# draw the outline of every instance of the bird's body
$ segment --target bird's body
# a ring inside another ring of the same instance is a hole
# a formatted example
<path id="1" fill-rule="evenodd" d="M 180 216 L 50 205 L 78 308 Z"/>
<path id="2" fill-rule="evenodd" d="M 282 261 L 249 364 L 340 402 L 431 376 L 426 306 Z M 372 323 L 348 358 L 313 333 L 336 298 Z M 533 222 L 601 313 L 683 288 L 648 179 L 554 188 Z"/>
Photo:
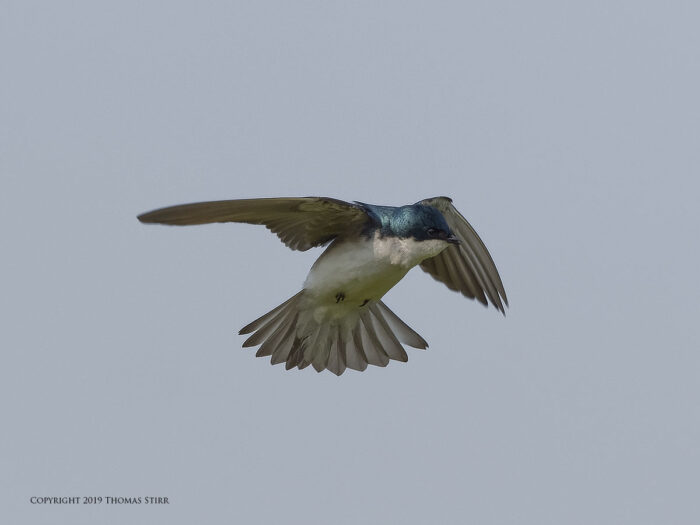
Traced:
<path id="1" fill-rule="evenodd" d="M 328 369 L 340 376 L 347 367 L 362 371 L 369 364 L 384 366 L 392 359 L 404 361 L 408 358 L 400 342 L 419 348 L 427 348 L 425 340 L 402 321 L 380 300 L 413 267 L 418 265 L 451 288 L 486 304 L 486 296 L 502 311 L 507 300 L 496 269 L 480 239 L 447 198 L 440 197 L 401 207 L 375 206 L 362 203 L 352 204 L 326 198 L 309 197 L 305 198 L 259 199 L 208 202 L 164 208 L 139 216 L 140 221 L 182 225 L 215 222 L 245 222 L 265 225 L 274 232 L 290 247 L 303 250 L 331 242 L 311 268 L 301 291 L 284 303 L 241 329 L 241 334 L 253 333 L 242 346 L 260 346 L 257 356 L 270 356 L 273 364 L 285 362 L 287 368 L 313 366 L 318 371 Z M 464 239 L 456 237 L 453 230 L 459 231 Z"/>
<path id="2" fill-rule="evenodd" d="M 378 300 L 405 276 L 408 271 L 423 260 L 436 255 L 449 245 L 440 239 L 422 242 L 394 237 L 383 237 L 377 230 L 369 238 L 363 237 L 342 242 L 334 241 L 317 260 L 312 267 L 305 281 L 304 289 L 320 299 L 328 297 L 335 302 L 338 292 L 344 295 L 344 302 L 361 304 L 365 299 Z"/>

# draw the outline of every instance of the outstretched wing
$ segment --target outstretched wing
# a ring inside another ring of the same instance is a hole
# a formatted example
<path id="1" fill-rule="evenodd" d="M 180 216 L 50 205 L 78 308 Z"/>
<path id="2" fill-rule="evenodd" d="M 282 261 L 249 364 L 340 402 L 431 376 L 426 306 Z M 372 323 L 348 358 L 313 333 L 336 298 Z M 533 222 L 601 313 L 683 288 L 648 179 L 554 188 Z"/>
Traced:
<path id="1" fill-rule="evenodd" d="M 419 204 L 432 206 L 441 212 L 451 230 L 462 242 L 458 245 L 451 245 L 436 256 L 425 260 L 420 264 L 421 268 L 451 289 L 460 292 L 467 297 L 475 298 L 487 306 L 487 298 L 499 310 L 504 313 L 504 306 L 508 305 L 507 297 L 500 277 L 493 261 L 483 242 L 468 222 L 453 205 L 449 197 L 436 197 L 420 201 Z"/>
<path id="2" fill-rule="evenodd" d="M 371 220 L 361 206 L 335 199 L 323 197 L 302 197 L 300 198 L 270 198 L 212 201 L 166 207 L 139 215 L 138 219 L 144 223 L 157 223 L 173 225 L 193 225 L 220 222 L 237 222 L 264 225 L 274 233 L 291 249 L 304 251 L 316 246 L 322 245 L 339 236 L 353 232 L 358 232 Z"/>

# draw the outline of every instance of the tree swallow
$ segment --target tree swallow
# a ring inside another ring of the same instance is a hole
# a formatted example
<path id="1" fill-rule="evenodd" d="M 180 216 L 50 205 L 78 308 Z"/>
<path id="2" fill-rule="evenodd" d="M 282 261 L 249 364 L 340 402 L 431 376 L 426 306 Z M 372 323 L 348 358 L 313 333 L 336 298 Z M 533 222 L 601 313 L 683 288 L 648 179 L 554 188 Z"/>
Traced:
<path id="1" fill-rule="evenodd" d="M 138 216 L 140 222 L 176 225 L 191 225 L 220 222 L 236 222 L 263 225 L 276 234 L 288 248 L 303 251 L 319 246 L 329 245 L 312 266 L 301 291 L 283 303 L 241 329 L 240 334 L 253 334 L 243 343 L 243 347 L 261 345 L 255 356 L 271 356 L 271 364 L 286 363 L 286 369 L 313 366 L 318 372 L 327 369 L 339 376 L 348 368 L 361 371 L 369 364 L 384 367 L 392 359 L 405 362 L 408 357 L 401 343 L 420 349 L 427 349 L 428 343 L 387 307 L 380 299 L 416 265 L 449 288 L 486 305 L 488 300 L 503 314 L 508 303 L 503 285 L 493 260 L 479 236 L 447 197 L 437 197 L 398 207 L 372 205 L 359 202 L 351 203 L 324 197 L 297 198 L 267 198 L 217 201 L 178 205 L 155 210 Z"/>

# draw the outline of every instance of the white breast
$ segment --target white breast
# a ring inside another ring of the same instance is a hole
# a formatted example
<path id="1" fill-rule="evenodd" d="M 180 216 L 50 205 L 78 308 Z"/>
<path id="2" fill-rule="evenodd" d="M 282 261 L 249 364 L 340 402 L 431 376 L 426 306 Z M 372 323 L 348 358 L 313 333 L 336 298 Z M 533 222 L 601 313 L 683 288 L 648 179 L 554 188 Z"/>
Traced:
<path id="1" fill-rule="evenodd" d="M 377 232 L 372 239 L 362 238 L 352 242 L 333 243 L 319 258 L 309 272 L 304 287 L 323 302 L 336 302 L 338 293 L 344 295 L 342 301 L 351 304 L 361 304 L 365 299 L 378 300 L 402 278 L 411 268 L 427 258 L 438 254 L 449 244 L 439 240 L 417 241 L 410 239 L 380 237 Z"/>

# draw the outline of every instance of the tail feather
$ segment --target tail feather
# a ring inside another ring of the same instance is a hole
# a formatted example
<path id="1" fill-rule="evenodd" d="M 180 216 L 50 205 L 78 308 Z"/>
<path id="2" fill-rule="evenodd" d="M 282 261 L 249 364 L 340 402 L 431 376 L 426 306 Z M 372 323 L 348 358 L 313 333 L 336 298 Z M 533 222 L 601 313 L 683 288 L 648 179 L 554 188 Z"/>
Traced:
<path id="1" fill-rule="evenodd" d="M 417 349 L 426 349 L 429 345 L 422 337 L 403 321 L 390 309 L 380 300 L 376 305 L 377 309 L 381 311 L 396 335 L 401 342 Z"/>
<path id="2" fill-rule="evenodd" d="M 275 315 L 269 318 L 244 342 L 242 346 L 245 347 L 255 346 L 259 345 L 268 339 L 282 324 L 287 324 L 284 322 L 289 320 L 288 313 L 293 306 L 293 302 L 287 302 L 280 306 L 282 306 L 275 314 Z M 270 354 L 262 354 L 266 356 Z"/>
<path id="3" fill-rule="evenodd" d="M 372 323 L 372 318 L 366 310 L 360 317 L 363 327 L 360 332 L 361 338 L 363 345 L 365 355 L 369 364 L 382 367 L 387 366 L 390 360 L 379 339 Z"/>
<path id="4" fill-rule="evenodd" d="M 269 338 L 265 340 L 256 354 L 256 357 L 271 356 L 274 361 L 276 355 L 284 354 L 285 349 L 289 350 L 289 336 L 295 332 L 296 328 L 296 321 L 299 317 L 297 312 L 293 316 L 289 316 L 280 323 L 277 329 L 273 332 Z M 280 362 L 286 360 L 286 356 Z"/>
<path id="5" fill-rule="evenodd" d="M 344 372 L 347 366 L 346 363 L 346 346 L 341 333 L 340 326 L 335 326 L 335 333 L 331 339 L 331 345 L 327 367 L 330 371 L 339 376 Z"/>
<path id="6" fill-rule="evenodd" d="M 302 370 L 310 365 L 311 363 L 302 358 L 298 364 L 297 366 L 299 370 Z"/>
<path id="7" fill-rule="evenodd" d="M 368 361 L 361 342 L 360 332 L 361 326 L 359 322 L 352 329 L 348 331 L 348 337 L 346 349 L 346 363 L 349 368 L 359 371 L 364 371 L 368 365 Z"/>
<path id="8" fill-rule="evenodd" d="M 282 309 L 289 305 L 291 303 L 296 301 L 303 294 L 303 290 L 292 297 L 272 310 L 250 323 L 244 327 L 239 331 L 239 335 L 247 334 L 256 330 L 263 324 L 269 320 Z"/>
<path id="9" fill-rule="evenodd" d="M 303 348 L 304 350 L 303 339 L 295 338 L 291 349 L 286 360 L 278 361 L 273 360 L 270 364 L 277 364 L 280 362 L 286 362 L 285 368 L 288 370 L 294 367 L 298 366 L 303 358 Z"/>
<path id="10" fill-rule="evenodd" d="M 348 332 L 348 339 L 344 341 L 345 347 L 345 363 L 348 368 L 362 372 L 367 366 L 367 360 L 365 357 L 364 351 L 356 345 L 352 332 Z"/>
<path id="11" fill-rule="evenodd" d="M 374 304 L 370 304 L 370 311 L 374 317 L 373 323 L 374 322 L 377 334 L 384 349 L 388 356 L 392 359 L 404 362 L 408 361 L 408 356 L 397 338 L 394 334 L 383 316 L 381 311 Z"/>
<path id="12" fill-rule="evenodd" d="M 290 328 L 287 324 L 289 320 L 285 320 L 284 326 L 278 324 L 276 328 L 270 335 L 263 343 L 260 347 L 256 353 L 256 357 L 262 357 L 266 356 L 271 355 L 278 346 L 278 344 L 282 339 L 282 335 L 284 332 L 285 328 Z"/>
<path id="13" fill-rule="evenodd" d="M 310 361 L 316 371 L 320 372 L 326 368 L 327 366 L 330 355 L 330 347 L 332 343 L 331 339 L 329 337 L 330 327 L 330 323 L 322 323 L 313 346 L 305 351 L 305 360 Z"/>
<path id="14" fill-rule="evenodd" d="M 401 343 L 422 349 L 428 346 L 424 339 L 399 318 L 382 301 L 372 302 L 356 311 L 347 312 L 341 317 L 330 315 L 318 317 L 317 305 L 305 298 L 303 290 L 277 307 L 241 329 L 240 334 L 254 333 L 243 343 L 244 347 L 261 345 L 256 354 L 257 357 L 271 356 L 271 364 L 285 363 L 285 369 L 297 368 L 302 369 L 312 364 L 317 372 L 327 369 L 339 376 L 348 368 L 360 371 L 366 370 L 368 364 L 385 367 L 391 359 L 406 362 L 409 358 Z"/>

